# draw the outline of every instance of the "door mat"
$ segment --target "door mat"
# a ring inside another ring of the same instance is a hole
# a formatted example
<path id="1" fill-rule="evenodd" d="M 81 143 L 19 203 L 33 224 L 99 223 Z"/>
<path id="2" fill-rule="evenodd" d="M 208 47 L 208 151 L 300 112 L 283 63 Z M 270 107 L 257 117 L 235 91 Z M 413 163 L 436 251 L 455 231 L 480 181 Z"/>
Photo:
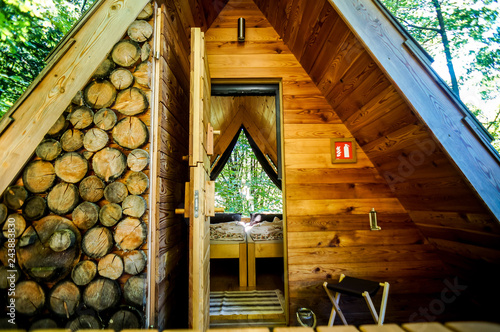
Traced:
<path id="1" fill-rule="evenodd" d="M 226 291 L 210 292 L 210 316 L 247 316 L 249 317 L 255 315 L 284 315 L 284 299 L 280 290 L 254 290 L 252 291 Z"/>

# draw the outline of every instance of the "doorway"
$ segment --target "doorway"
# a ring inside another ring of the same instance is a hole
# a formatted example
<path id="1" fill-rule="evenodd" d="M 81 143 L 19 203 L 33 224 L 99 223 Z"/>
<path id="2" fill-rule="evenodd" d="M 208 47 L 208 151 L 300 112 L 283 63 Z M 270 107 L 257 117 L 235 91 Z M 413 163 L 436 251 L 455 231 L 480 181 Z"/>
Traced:
<path id="1" fill-rule="evenodd" d="M 279 84 L 212 84 L 211 113 L 211 125 L 221 133 L 214 138 L 214 152 L 211 159 L 211 180 L 215 181 L 216 193 L 215 198 L 217 206 L 224 206 L 225 212 L 211 218 L 211 244 L 210 277 L 211 304 L 210 321 L 211 326 L 253 326 L 260 325 L 273 326 L 286 325 L 285 276 L 283 197 L 281 189 L 281 119 L 280 107 L 281 101 Z M 225 228 L 236 230 L 241 236 L 232 240 L 226 235 L 218 234 Z M 231 296 L 235 305 L 231 308 L 221 308 L 222 296 L 225 296 L 224 303 L 230 302 L 227 297 Z M 253 299 L 256 304 L 251 308 L 242 308 L 240 302 L 250 303 Z"/>

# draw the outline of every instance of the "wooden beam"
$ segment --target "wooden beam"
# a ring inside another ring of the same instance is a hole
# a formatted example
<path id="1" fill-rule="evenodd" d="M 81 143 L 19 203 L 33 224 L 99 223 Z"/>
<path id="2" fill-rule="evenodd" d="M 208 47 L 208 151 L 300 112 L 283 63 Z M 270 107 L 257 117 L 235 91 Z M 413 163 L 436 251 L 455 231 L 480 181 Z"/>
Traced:
<path id="1" fill-rule="evenodd" d="M 0 138 L 0 171 L 3 175 L 0 179 L 0 194 L 5 190 L 18 174 L 46 133 L 61 115 L 69 104 L 76 93 L 83 88 L 95 70 L 104 59 L 116 42 L 120 40 L 127 29 L 148 2 L 148 0 L 108 0 L 103 3 L 80 29 L 73 34 L 74 43 L 51 69 L 19 106 L 11 116 L 14 120 L 10 126 L 5 130 Z"/>
<path id="2" fill-rule="evenodd" d="M 148 241 L 149 248 L 148 252 L 148 258 L 149 268 L 147 269 L 148 291 L 148 296 L 146 306 L 146 328 L 158 327 L 158 309 L 160 305 L 158 299 L 159 285 L 161 281 L 159 277 L 160 273 L 159 269 L 160 265 L 159 243 L 160 215 L 159 207 L 160 197 L 160 189 L 161 179 L 159 175 L 161 167 L 160 147 L 161 143 L 160 129 L 162 106 L 160 102 L 161 98 L 161 73 L 163 62 L 158 58 L 153 55 L 152 64 L 152 77 L 151 106 L 151 120 L 150 131 L 151 135 L 150 164 L 150 190 L 149 209 L 148 232 L 149 236 Z M 154 4 L 154 24 L 153 47 L 153 54 L 158 54 L 161 48 L 161 44 L 160 40 L 163 15 L 161 8 L 158 4 Z"/>
<path id="3" fill-rule="evenodd" d="M 332 5 L 364 46 L 397 89 L 406 99 L 410 106 L 425 124 L 450 158 L 459 168 L 472 187 L 494 215 L 500 221 L 500 169 L 498 160 L 472 129 L 462 121 L 467 115 L 449 90 L 443 88 L 435 78 L 434 73 L 428 68 L 415 56 L 402 45 L 407 39 L 372 1 L 350 0 L 329 0 Z"/>

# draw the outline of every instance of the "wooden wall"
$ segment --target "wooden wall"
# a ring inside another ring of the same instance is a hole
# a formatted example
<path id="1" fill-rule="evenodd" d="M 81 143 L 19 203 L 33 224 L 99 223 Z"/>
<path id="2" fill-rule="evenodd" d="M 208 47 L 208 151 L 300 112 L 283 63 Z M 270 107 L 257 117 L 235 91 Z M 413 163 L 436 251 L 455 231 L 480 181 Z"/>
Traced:
<path id="1" fill-rule="evenodd" d="M 459 276 L 469 287 L 468 294 L 477 298 L 483 303 L 481 312 L 489 311 L 484 299 L 479 299 L 484 292 L 482 279 L 485 274 L 490 282 L 500 275 L 490 272 L 497 269 L 500 262 L 499 240 L 500 230 L 498 222 L 464 179 L 463 174 L 435 140 L 434 134 L 443 140 L 450 139 L 462 142 L 462 149 L 473 144 L 464 140 L 461 131 L 467 131 L 460 120 L 465 116 L 454 110 L 439 109 L 445 93 L 437 85 L 429 86 L 422 78 L 414 77 L 428 100 L 433 100 L 434 117 L 439 118 L 439 128 L 432 134 L 428 128 L 407 104 L 401 93 L 411 94 L 412 91 L 398 91 L 356 37 L 357 31 L 352 31 L 328 1 L 320 0 L 311 2 L 284 0 L 271 2 L 256 0 L 257 4 L 325 97 L 345 126 L 355 138 L 394 194 L 423 234 L 439 251 L 440 256 L 450 269 L 451 277 Z M 365 19 L 364 26 L 371 25 L 382 32 L 376 36 L 384 46 L 396 52 L 403 47 L 393 33 L 378 26 L 383 14 L 370 4 L 357 6 L 354 20 Z M 488 177 L 491 181 L 481 185 L 492 187 L 488 190 L 500 190 L 494 174 L 474 153 L 466 166 Z M 407 62 L 408 75 L 429 75 L 419 66 L 412 66 Z M 496 188 L 489 182 L 496 183 Z"/>
<path id="2" fill-rule="evenodd" d="M 189 181 L 189 171 L 187 162 L 183 161 L 182 157 L 188 154 L 189 132 L 189 59 L 190 45 L 188 32 L 184 30 L 174 1 L 160 2 L 161 10 L 161 29 L 159 70 L 161 79 L 158 86 L 159 90 L 159 105 L 160 115 L 158 133 L 160 138 L 159 151 L 160 155 L 159 176 L 157 180 L 159 191 L 158 203 L 159 217 L 157 221 L 158 233 L 158 254 L 159 258 L 157 279 L 158 297 L 158 328 L 179 328 L 187 326 L 188 294 L 187 276 L 188 272 L 188 240 L 187 225 L 182 215 L 176 215 L 174 209 L 183 207 L 184 201 L 184 183 Z"/>
<path id="3" fill-rule="evenodd" d="M 281 78 L 283 83 L 284 152 L 287 236 L 288 272 L 291 324 L 296 324 L 293 318 L 298 306 L 312 307 L 322 324 L 328 319 L 330 307 L 320 283 L 328 279 L 338 279 L 340 273 L 377 280 L 386 280 L 392 284 L 387 321 L 408 321 L 408 316 L 430 302 L 429 293 L 440 292 L 445 274 L 442 262 L 422 235 L 365 153 L 359 148 L 357 164 L 331 164 L 330 138 L 353 136 L 302 66 L 265 17 L 252 0 L 230 0 L 206 33 L 207 47 L 212 78 Z M 346 303 L 353 311 L 347 315 L 351 321 L 356 317 L 356 324 L 370 321 L 371 317 L 363 308 L 363 302 Z M 382 232 L 369 231 L 368 213 L 373 206 L 378 212 Z M 236 43 L 236 25 L 238 17 L 246 17 L 246 42 Z M 278 13 L 277 8 L 271 8 L 268 13 Z M 305 10 L 316 10 L 312 5 Z M 304 34 L 296 31 L 298 38 Z"/>

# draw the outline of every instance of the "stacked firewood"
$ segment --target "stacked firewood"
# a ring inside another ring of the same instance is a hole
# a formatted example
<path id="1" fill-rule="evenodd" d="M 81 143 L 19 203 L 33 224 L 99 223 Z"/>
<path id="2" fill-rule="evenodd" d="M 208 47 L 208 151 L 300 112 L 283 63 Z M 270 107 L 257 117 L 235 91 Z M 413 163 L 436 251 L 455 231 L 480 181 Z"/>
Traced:
<path id="1" fill-rule="evenodd" d="M 36 149 L 36 153 L 20 173 L 19 179 L 3 193 L 0 203 L 0 226 L 2 230 L 0 246 L 0 278 L 1 304 L 8 304 L 9 271 L 16 270 L 15 298 L 16 314 L 27 319 L 16 319 L 22 329 L 66 327 L 75 330 L 82 328 L 108 328 L 117 330 L 143 327 L 146 288 L 149 173 L 149 110 L 152 22 L 153 7 L 149 3 L 128 30 L 127 35 L 112 48 L 108 58 L 103 61 L 89 82 L 73 99 L 71 104 L 50 130 Z M 15 238 L 15 248 L 9 246 L 9 237 Z"/>

